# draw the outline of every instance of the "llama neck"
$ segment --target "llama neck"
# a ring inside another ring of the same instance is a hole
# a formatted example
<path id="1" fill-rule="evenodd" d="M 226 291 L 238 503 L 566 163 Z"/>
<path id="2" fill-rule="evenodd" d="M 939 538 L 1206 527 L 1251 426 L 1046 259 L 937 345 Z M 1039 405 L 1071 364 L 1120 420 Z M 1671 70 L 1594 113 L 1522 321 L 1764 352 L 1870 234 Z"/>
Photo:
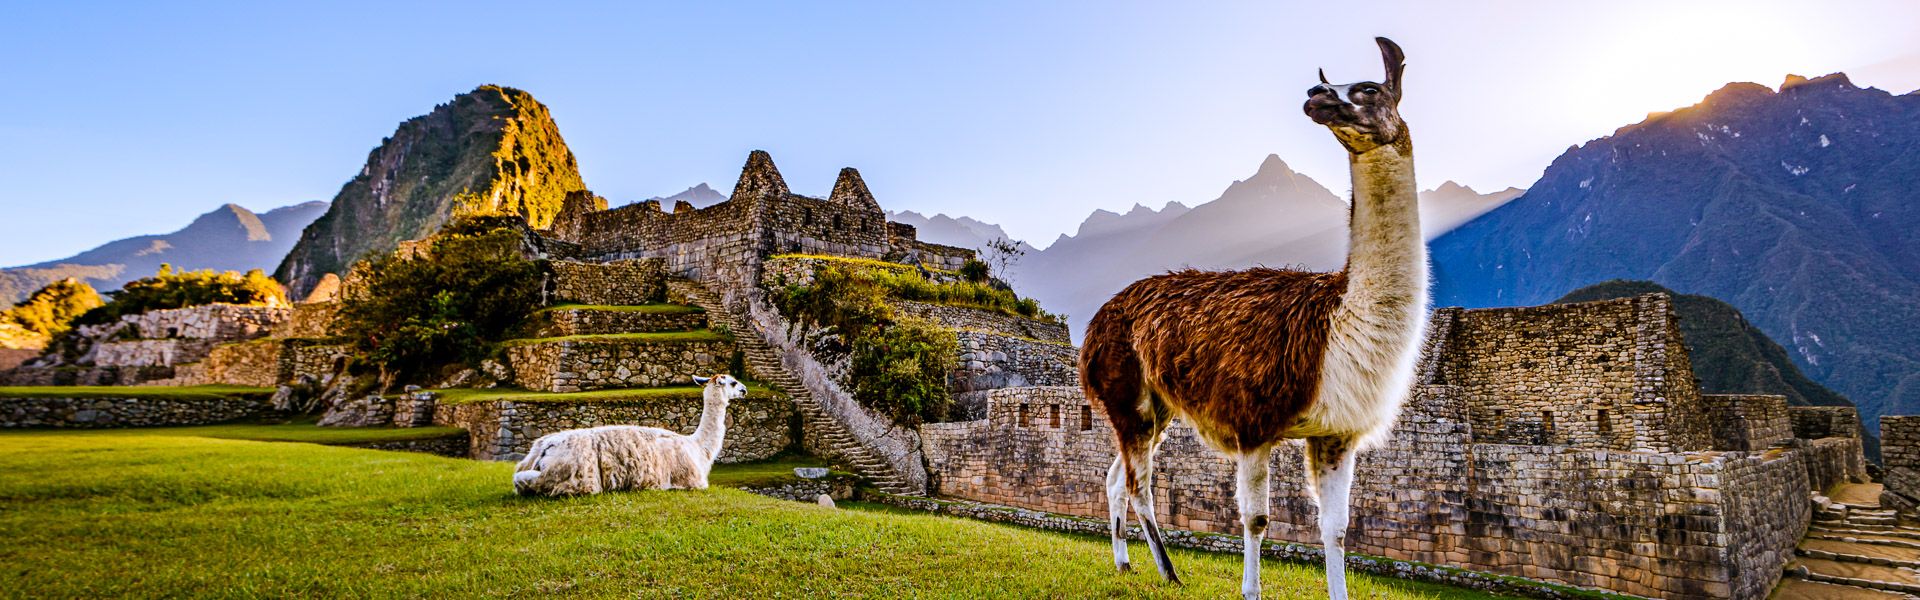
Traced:
<path id="1" fill-rule="evenodd" d="M 710 463 L 717 456 L 721 449 L 725 433 L 725 401 L 706 400 L 704 404 L 699 425 L 691 436 L 695 443 L 704 453 Z"/>
<path id="2" fill-rule="evenodd" d="M 1350 231 L 1348 302 L 1374 303 L 1413 300 L 1418 309 L 1424 309 L 1427 284 L 1427 255 L 1421 231 L 1412 155 L 1408 144 L 1381 147 L 1349 158 L 1354 192 Z"/>

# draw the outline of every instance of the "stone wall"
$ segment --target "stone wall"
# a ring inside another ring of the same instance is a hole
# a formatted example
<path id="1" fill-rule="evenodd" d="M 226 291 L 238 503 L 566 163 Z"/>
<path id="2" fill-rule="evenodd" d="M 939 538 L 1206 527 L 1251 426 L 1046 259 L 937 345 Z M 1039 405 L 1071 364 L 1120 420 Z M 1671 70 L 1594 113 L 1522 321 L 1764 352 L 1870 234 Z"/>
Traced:
<path id="1" fill-rule="evenodd" d="M 551 272 L 549 296 L 555 303 L 564 302 L 593 305 L 641 305 L 662 302 L 665 297 L 665 260 L 657 258 L 616 260 L 603 263 L 587 263 L 555 260 L 548 263 Z"/>
<path id="2" fill-rule="evenodd" d="M 703 403 L 697 395 L 681 397 L 626 400 L 598 400 L 591 402 L 525 402 L 497 401 L 437 406 L 433 423 L 465 428 L 470 436 L 469 457 L 480 460 L 519 460 L 538 437 L 558 431 L 605 425 L 637 425 L 659 427 L 690 434 L 697 427 Z M 729 403 L 727 429 L 719 462 L 728 463 L 762 460 L 799 445 L 799 420 L 791 401 L 784 397 L 758 392 Z"/>
<path id="3" fill-rule="evenodd" d="M 1715 442 L 1714 449 L 1723 450 L 1756 451 L 1795 438 L 1785 396 L 1770 395 L 1703 394 L 1701 397 L 1713 428 Z"/>
<path id="4" fill-rule="evenodd" d="M 295 305 L 290 311 L 286 320 L 272 328 L 272 336 L 278 338 L 326 338 L 331 336 L 331 322 L 339 308 L 339 302 L 313 302 Z"/>
<path id="5" fill-rule="evenodd" d="M 977 331 L 957 331 L 956 335 L 960 350 L 957 368 L 949 377 L 949 387 L 956 392 L 967 392 L 1009 387 L 1078 385 L 1077 350 L 1068 343 L 1046 342 Z"/>
<path id="6" fill-rule="evenodd" d="M 574 309 L 561 307 L 543 310 L 533 315 L 534 337 L 556 337 L 572 335 L 641 332 L 688 331 L 708 328 L 706 315 L 701 311 L 653 311 Z"/>
<path id="7" fill-rule="evenodd" d="M 890 302 L 898 313 L 931 321 L 944 328 L 959 330 L 977 331 L 1063 344 L 1071 343 L 1067 326 L 1063 323 L 1059 323 L 1010 315 L 999 312 L 910 301 L 896 301 Z"/>
<path id="8" fill-rule="evenodd" d="M 1362 456 L 1353 497 L 1353 524 L 1347 546 L 1357 552 L 1658 597 L 1755 597 L 1745 590 L 1769 589 L 1808 518 L 1806 467 L 1801 453 L 1686 452 L 1674 453 L 1620 452 L 1608 449 L 1475 443 L 1466 400 L 1451 386 L 1421 386 L 1394 430 L 1391 443 Z M 988 420 L 922 426 L 922 434 L 936 492 L 946 496 L 1097 518 L 1106 516 L 1104 475 L 1112 461 L 1111 432 L 1098 408 L 1087 405 L 1074 387 L 1001 389 L 989 393 Z M 1155 487 L 1159 513 L 1168 527 L 1223 533 L 1238 531 L 1232 464 L 1204 446 L 1188 426 L 1176 424 L 1158 453 Z M 1317 507 L 1304 480 L 1298 446 L 1284 444 L 1273 457 L 1272 539 L 1317 544 Z"/>
<path id="9" fill-rule="evenodd" d="M 1459 386 L 1469 403 L 1469 414 L 1480 441 L 1655 451 L 1703 450 L 1712 446 L 1712 435 L 1668 298 L 1658 293 L 1627 299 L 1521 308 L 1438 311 L 1435 319 L 1447 322 L 1435 329 L 1450 331 L 1446 354 L 1434 363 L 1438 383 Z"/>
<path id="10" fill-rule="evenodd" d="M 265 396 L 236 397 L 183 399 L 150 397 L 99 398 L 0 398 L 0 428 L 104 428 L 195 425 L 217 423 L 275 414 Z"/>
<path id="11" fill-rule="evenodd" d="M 262 387 L 272 387 L 286 382 L 283 369 L 284 344 L 282 340 L 270 339 L 261 339 L 245 342 L 227 344 L 214 348 L 201 363 L 201 375 L 206 383 L 218 383 Z"/>
<path id="12" fill-rule="evenodd" d="M 1883 416 L 1880 420 L 1882 469 L 1884 489 L 1881 502 L 1885 506 L 1898 509 L 1909 518 L 1920 516 L 1920 482 L 1920 416 Z M 1800 413 L 1796 411 L 1796 426 L 1800 423 Z"/>
<path id="13" fill-rule="evenodd" d="M 1795 437 L 1803 439 L 1817 439 L 1831 437 L 1858 437 L 1860 433 L 1860 424 L 1856 409 L 1852 407 L 1810 406 L 1793 406 L 1788 409 Z"/>
<path id="14" fill-rule="evenodd" d="M 243 340 L 266 335 L 272 327 L 286 320 L 291 312 L 290 308 L 229 304 L 210 304 L 184 308 L 156 310 L 140 314 L 123 316 L 116 322 L 102 325 L 84 326 L 76 329 L 85 337 L 104 338 L 116 331 L 124 338 L 155 339 L 184 338 L 229 341 Z"/>
<path id="15" fill-rule="evenodd" d="M 124 367 L 169 366 L 202 360 L 220 342 L 212 339 L 190 338 L 173 339 L 143 339 L 97 343 L 92 351 L 92 364 L 97 367 Z"/>
<path id="16" fill-rule="evenodd" d="M 555 338 L 507 346 L 506 353 L 518 384 L 527 389 L 556 392 L 635 387 L 657 387 L 688 384 L 694 376 L 706 376 L 727 372 L 734 347 L 730 341 L 682 341 L 662 342 L 646 341 L 642 338 L 600 337 Z"/>
<path id="17" fill-rule="evenodd" d="M 1835 486 L 1844 483 L 1867 483 L 1871 481 L 1861 439 L 1856 437 L 1832 437 L 1813 440 L 1795 440 L 1804 445 L 1810 489 L 1815 492 L 1825 494 Z"/>

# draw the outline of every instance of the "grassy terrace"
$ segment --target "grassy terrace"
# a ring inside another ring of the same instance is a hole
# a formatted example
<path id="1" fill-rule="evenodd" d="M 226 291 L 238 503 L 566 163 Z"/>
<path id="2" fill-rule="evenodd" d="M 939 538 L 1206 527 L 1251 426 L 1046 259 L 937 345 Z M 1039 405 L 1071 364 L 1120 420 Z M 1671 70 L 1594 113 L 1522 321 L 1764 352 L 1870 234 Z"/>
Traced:
<path id="1" fill-rule="evenodd" d="M 482 389 L 470 389 L 466 388 L 430 390 L 440 395 L 437 402 L 446 405 L 499 401 L 536 402 L 640 401 L 658 399 L 696 399 L 702 397 L 702 387 L 693 385 L 671 387 L 614 389 L 558 393 L 506 388 Z M 750 398 L 775 393 L 773 389 L 756 382 L 746 382 Z"/>
<path id="2" fill-rule="evenodd" d="M 554 342 L 581 341 L 587 342 L 604 341 L 620 341 L 662 343 L 681 343 L 692 342 L 725 341 L 730 338 L 715 331 L 704 329 L 694 331 L 643 333 L 596 334 L 566 336 L 543 338 L 528 338 L 509 340 L 501 343 L 505 346 L 513 346 Z"/>
<path id="3" fill-rule="evenodd" d="M 701 313 L 705 311 L 696 306 L 673 304 L 619 305 L 560 304 L 539 309 L 534 314 L 554 311 L 569 310 L 586 310 L 610 312 L 622 312 L 656 314 L 686 314 Z"/>
<path id="4" fill-rule="evenodd" d="M 442 426 L 403 428 L 393 427 L 321 427 L 315 424 L 316 419 L 309 417 L 292 423 L 237 423 L 201 426 L 90 430 L 73 432 L 82 435 L 106 437 L 186 437 L 281 442 L 296 442 L 329 445 L 346 445 L 431 439 L 461 434 L 463 429 Z M 3 437 L 11 433 L 0 433 Z"/>
<path id="5" fill-rule="evenodd" d="M 1238 556 L 1174 551 L 1187 585 L 1168 586 L 1147 568 L 1128 574 L 1113 573 L 1107 540 L 892 510 L 836 510 L 754 496 L 737 490 L 630 492 L 571 499 L 522 499 L 510 493 L 511 464 L 339 447 L 213 439 L 137 430 L 109 432 L 0 432 L 0 540 L 0 589 L 43 597 L 137 596 L 404 597 L 540 596 L 741 598 L 746 597 L 984 598 L 1025 597 L 1225 598 L 1237 592 Z M 1490 598 L 1470 591 L 1352 574 L 1352 591 L 1357 599 Z M 1269 598 L 1324 598 L 1320 571 L 1310 566 L 1269 562 L 1263 571 Z M 757 481 L 790 468 L 789 463 L 719 467 L 715 481 Z M 1134 544 L 1136 561 L 1148 556 L 1143 544 Z"/>
<path id="6" fill-rule="evenodd" d="M 224 385 L 184 386 L 35 386 L 0 387 L 0 398 L 146 398 L 188 400 L 207 400 L 237 397 L 271 396 L 275 391 L 271 388 Z"/>

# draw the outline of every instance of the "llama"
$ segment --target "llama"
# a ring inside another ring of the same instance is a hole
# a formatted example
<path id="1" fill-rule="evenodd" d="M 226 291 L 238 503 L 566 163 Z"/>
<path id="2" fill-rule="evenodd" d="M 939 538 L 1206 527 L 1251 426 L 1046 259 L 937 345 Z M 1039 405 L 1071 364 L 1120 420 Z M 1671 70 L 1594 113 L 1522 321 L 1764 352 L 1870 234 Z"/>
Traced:
<path id="1" fill-rule="evenodd" d="M 535 441 L 526 457 L 517 464 L 513 482 L 517 494 L 556 496 L 593 494 L 613 490 L 666 489 L 707 489 L 710 470 L 722 446 L 728 402 L 745 396 L 746 387 L 731 376 L 719 375 L 711 378 L 695 377 L 694 382 L 703 385 L 703 409 L 698 427 L 690 436 L 659 428 L 634 426 L 607 426 L 563 431 L 545 435 Z"/>
<path id="2" fill-rule="evenodd" d="M 1169 420 L 1178 415 L 1193 427 L 1204 442 L 1237 463 L 1236 493 L 1244 537 L 1242 594 L 1247 598 L 1259 597 L 1259 558 L 1269 513 L 1269 462 L 1274 446 L 1286 439 L 1305 439 L 1306 468 L 1320 508 L 1319 522 L 1330 598 L 1346 599 L 1343 546 L 1356 453 L 1381 439 L 1396 420 L 1410 385 L 1428 317 L 1426 252 L 1419 224 L 1410 137 L 1398 113 L 1405 56 L 1393 41 L 1377 38 L 1386 68 L 1385 81 L 1335 85 L 1325 81 L 1309 90 L 1304 110 L 1315 123 L 1328 127 L 1348 152 L 1354 193 L 1350 216 L 1350 253 L 1344 270 L 1328 273 L 1262 268 L 1224 272 L 1181 271 L 1136 281 L 1105 304 L 1088 324 L 1079 364 L 1088 401 L 1100 403 L 1113 427 L 1118 454 L 1107 479 L 1114 559 L 1120 571 L 1130 570 L 1124 531 L 1129 500 L 1139 517 L 1160 575 L 1178 584 L 1155 519 L 1152 486 L 1153 456 Z"/>

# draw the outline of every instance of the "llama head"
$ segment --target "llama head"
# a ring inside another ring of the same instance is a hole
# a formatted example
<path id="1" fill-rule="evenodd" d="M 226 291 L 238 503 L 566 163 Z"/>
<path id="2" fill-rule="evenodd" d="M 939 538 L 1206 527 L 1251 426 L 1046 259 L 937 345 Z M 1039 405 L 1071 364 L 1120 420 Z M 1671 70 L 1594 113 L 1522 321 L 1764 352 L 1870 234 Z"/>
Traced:
<path id="1" fill-rule="evenodd" d="M 697 376 L 693 378 L 695 383 L 704 386 L 704 395 L 707 400 L 724 402 L 741 398 L 747 394 L 747 387 L 731 375 L 721 374 L 710 378 Z"/>
<path id="2" fill-rule="evenodd" d="M 1386 71 L 1384 82 L 1365 81 L 1339 85 L 1328 83 L 1323 70 L 1320 74 L 1320 84 L 1309 89 L 1304 111 L 1315 123 L 1328 127 L 1351 154 L 1359 155 L 1381 147 L 1409 145 L 1406 126 L 1397 109 L 1402 93 L 1402 76 L 1404 69 L 1404 54 L 1399 46 L 1387 38 L 1380 37 L 1375 39 L 1379 46 Z M 1411 147 L 1402 149 L 1405 155 Z"/>

